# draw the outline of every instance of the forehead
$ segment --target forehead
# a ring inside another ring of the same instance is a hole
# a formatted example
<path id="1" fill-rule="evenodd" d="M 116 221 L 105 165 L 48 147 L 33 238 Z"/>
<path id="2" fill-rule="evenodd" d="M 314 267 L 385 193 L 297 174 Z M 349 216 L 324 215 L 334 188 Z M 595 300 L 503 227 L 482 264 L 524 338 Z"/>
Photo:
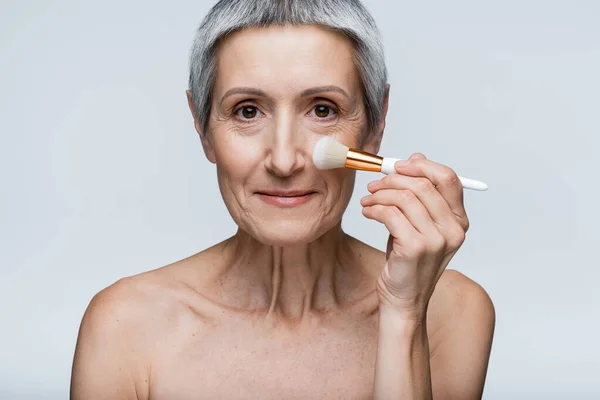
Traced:
<path id="1" fill-rule="evenodd" d="M 217 55 L 218 59 L 218 68 L 214 91 L 226 90 L 232 87 L 241 86 L 260 87 L 267 91 L 287 93 L 301 91 L 311 86 L 338 85 L 353 95 L 360 88 L 358 76 L 354 63 L 353 48 L 352 42 L 340 33 L 319 26 L 308 25 L 304 26 L 275 26 L 243 29 L 230 35 L 220 43 Z"/>

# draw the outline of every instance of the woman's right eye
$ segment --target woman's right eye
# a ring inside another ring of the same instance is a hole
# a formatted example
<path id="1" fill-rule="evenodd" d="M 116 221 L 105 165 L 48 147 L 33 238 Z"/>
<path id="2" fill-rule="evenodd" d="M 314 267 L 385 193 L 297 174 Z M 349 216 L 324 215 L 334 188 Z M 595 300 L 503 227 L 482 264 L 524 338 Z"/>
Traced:
<path id="1" fill-rule="evenodd" d="M 262 114 L 258 109 L 258 108 L 253 106 L 247 105 L 246 105 L 239 108 L 235 111 L 235 114 L 243 120 L 249 120 L 254 119 Z"/>

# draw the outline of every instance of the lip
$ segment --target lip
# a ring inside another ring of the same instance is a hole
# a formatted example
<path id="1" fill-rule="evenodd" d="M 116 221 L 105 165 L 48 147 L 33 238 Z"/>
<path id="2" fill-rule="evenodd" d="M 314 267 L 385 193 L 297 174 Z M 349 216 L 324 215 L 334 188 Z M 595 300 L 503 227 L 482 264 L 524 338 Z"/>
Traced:
<path id="1" fill-rule="evenodd" d="M 315 194 L 315 192 L 311 190 L 266 190 L 264 191 L 257 192 L 258 196 L 265 202 L 269 204 L 281 207 L 294 207 L 307 203 Z"/>

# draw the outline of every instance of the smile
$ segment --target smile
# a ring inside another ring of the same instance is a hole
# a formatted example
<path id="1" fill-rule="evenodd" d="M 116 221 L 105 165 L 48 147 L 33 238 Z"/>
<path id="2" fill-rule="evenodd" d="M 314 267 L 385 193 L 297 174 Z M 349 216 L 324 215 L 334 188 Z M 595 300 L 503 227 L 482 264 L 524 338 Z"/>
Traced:
<path id="1" fill-rule="evenodd" d="M 310 200 L 316 193 L 311 191 L 267 191 L 263 192 L 257 192 L 258 195 L 265 203 L 281 207 L 293 207 L 298 206 L 304 204 Z"/>

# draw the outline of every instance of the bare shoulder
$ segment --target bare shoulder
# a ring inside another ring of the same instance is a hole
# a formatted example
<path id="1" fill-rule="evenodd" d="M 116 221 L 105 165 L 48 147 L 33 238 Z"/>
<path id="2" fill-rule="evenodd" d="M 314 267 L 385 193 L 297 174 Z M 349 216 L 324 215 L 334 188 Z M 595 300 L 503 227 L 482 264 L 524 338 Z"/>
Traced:
<path id="1" fill-rule="evenodd" d="M 119 355 L 122 361 L 132 352 L 137 353 L 133 359 L 142 364 L 147 361 L 149 350 L 148 343 L 152 343 L 153 337 L 160 333 L 160 329 L 166 329 L 165 322 L 175 307 L 173 294 L 177 292 L 175 283 L 167 278 L 164 270 L 160 271 L 157 270 L 122 278 L 97 293 L 91 300 L 86 310 L 81 323 L 76 351 L 82 350 L 87 344 L 92 345 L 97 341 L 101 341 L 116 348 L 130 350 Z"/>
<path id="2" fill-rule="evenodd" d="M 167 343 L 176 340 L 177 329 L 184 325 L 187 320 L 197 319 L 210 309 L 195 288 L 194 282 L 201 282 L 203 274 L 202 263 L 207 263 L 206 271 L 210 271 L 210 259 L 204 251 L 193 256 L 154 270 L 123 278 L 100 291 L 91 300 L 84 314 L 79 331 L 73 364 L 71 387 L 72 399 L 91 398 L 90 394 L 102 394 L 107 398 L 147 398 L 149 377 L 152 360 Z"/>
<path id="3" fill-rule="evenodd" d="M 148 318 L 155 306 L 161 304 L 161 300 L 168 286 L 167 282 L 161 282 L 155 274 L 151 273 L 142 274 L 123 278 L 97 293 L 92 299 L 84 315 L 82 325 L 87 325 L 91 328 L 104 330 L 113 329 L 115 333 L 130 334 L 129 329 L 139 331 L 141 327 L 148 322 Z"/>
<path id="4" fill-rule="evenodd" d="M 147 284 L 147 279 L 138 277 L 122 279 L 102 290 L 93 297 L 85 312 L 80 327 L 75 350 L 71 380 L 71 399 L 103 398 L 146 398 L 149 369 L 149 340 L 152 330 L 148 329 L 152 306 L 148 304 L 157 301 L 151 297 L 157 286 Z"/>
<path id="5" fill-rule="evenodd" d="M 479 325 L 487 329 L 493 329 L 495 322 L 495 308 L 492 300 L 487 292 L 482 286 L 459 271 L 448 269 L 440 277 L 430 301 L 427 322 L 430 335 L 434 337 L 433 345 L 443 339 L 443 335 L 435 335 L 440 330 L 449 331 L 454 326 L 466 324 L 473 326 Z"/>
<path id="6" fill-rule="evenodd" d="M 162 319 L 172 316 L 182 307 L 189 309 L 188 304 L 202 296 L 198 290 L 206 281 L 210 281 L 214 259 L 219 257 L 214 254 L 219 250 L 215 246 L 189 257 L 153 270 L 122 278 L 116 282 L 102 290 L 93 297 L 84 316 L 84 320 L 88 319 L 90 323 L 101 323 L 110 326 L 119 321 L 118 327 L 122 331 L 132 328 L 139 332 L 144 325 L 151 325 L 154 333 L 161 325 L 156 324 Z"/>
<path id="7" fill-rule="evenodd" d="M 482 286 L 459 271 L 451 269 L 446 269 L 438 281 L 429 303 L 427 318 L 427 324 L 430 337 L 437 336 L 433 339 L 438 339 L 440 335 L 434 335 L 443 327 L 447 327 L 452 324 L 459 324 L 469 320 L 476 320 L 484 324 L 495 324 L 495 309 L 491 298 Z M 381 269 L 385 262 L 385 252 L 371 246 L 355 238 L 350 236 L 352 247 L 355 253 L 364 261 L 365 269 L 370 276 L 371 281 L 375 282 L 381 273 Z"/>
<path id="8" fill-rule="evenodd" d="M 458 271 L 450 269 L 446 269 L 438 281 L 430 302 L 429 311 L 443 318 L 449 318 L 467 312 L 475 312 L 480 313 L 482 317 L 491 318 L 495 313 L 494 306 L 492 300 L 486 290 L 479 284 L 462 273 Z"/>
<path id="9" fill-rule="evenodd" d="M 483 392 L 491 350 L 495 325 L 495 310 L 492 300 L 482 286 L 458 271 L 446 270 L 440 278 L 430 301 L 427 317 L 427 327 L 429 340 L 431 373 L 433 398 L 441 398 L 481 399 Z"/>

